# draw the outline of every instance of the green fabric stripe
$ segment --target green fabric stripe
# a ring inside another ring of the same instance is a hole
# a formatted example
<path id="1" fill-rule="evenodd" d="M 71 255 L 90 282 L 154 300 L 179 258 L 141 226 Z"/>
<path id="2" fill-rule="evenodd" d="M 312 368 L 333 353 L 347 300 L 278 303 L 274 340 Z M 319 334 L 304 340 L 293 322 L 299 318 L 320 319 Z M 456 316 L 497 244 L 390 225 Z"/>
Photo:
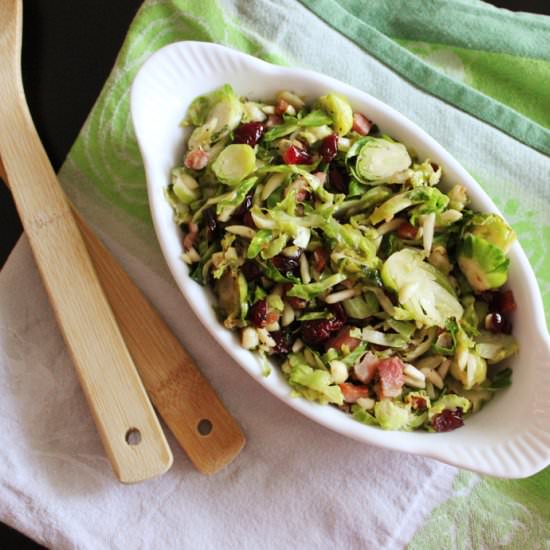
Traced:
<path id="1" fill-rule="evenodd" d="M 367 2 L 357 2 L 357 0 L 339 0 L 342 7 L 357 18 L 366 22 L 387 36 L 405 39 L 452 45 L 472 49 L 506 53 L 523 57 L 537 58 L 550 60 L 550 17 L 525 13 L 516 13 L 501 9 L 481 1 L 437 0 L 371 0 Z M 458 23 L 467 21 L 467 25 Z"/>
<path id="2" fill-rule="evenodd" d="M 487 477 L 479 479 L 477 475 L 462 470 L 455 480 L 454 497 L 437 507 L 425 524 L 416 533 L 407 550 L 445 549 L 454 548 L 464 550 L 471 548 L 501 548 L 530 550 L 535 549 L 544 550 L 550 548 L 550 507 L 547 502 L 550 489 L 550 470 L 547 469 L 536 475 L 523 480 L 503 480 Z"/>
<path id="3" fill-rule="evenodd" d="M 550 131 L 535 123 L 508 107 L 469 87 L 444 75 L 371 26 L 347 11 L 336 0 L 301 0 L 301 2 L 320 18 L 402 76 L 420 88 L 443 100 L 496 127 L 540 152 L 550 155 Z"/>
<path id="4" fill-rule="evenodd" d="M 522 58 L 503 53 L 488 52 L 444 45 L 398 39 L 398 42 L 433 67 L 442 71 L 449 76 L 464 83 L 512 108 L 550 130 L 550 61 L 540 59 Z M 461 65 L 459 74 L 453 74 L 453 66 L 457 62 Z"/>
<path id="5" fill-rule="evenodd" d="M 141 221 L 150 223 L 150 212 L 147 197 L 144 172 L 130 117 L 129 106 L 129 89 L 136 74 L 145 59 L 153 52 L 168 44 L 181 40 L 194 40 L 221 43 L 274 63 L 281 63 L 281 57 L 265 51 L 260 45 L 241 32 L 236 23 L 228 19 L 216 0 L 203 0 L 199 3 L 185 0 L 172 0 L 144 3 L 135 18 L 118 56 L 115 69 L 110 76 L 69 155 L 71 162 L 78 167 L 84 177 L 80 179 L 82 193 L 85 186 L 97 196 L 102 196 L 111 204 L 115 204 Z"/>

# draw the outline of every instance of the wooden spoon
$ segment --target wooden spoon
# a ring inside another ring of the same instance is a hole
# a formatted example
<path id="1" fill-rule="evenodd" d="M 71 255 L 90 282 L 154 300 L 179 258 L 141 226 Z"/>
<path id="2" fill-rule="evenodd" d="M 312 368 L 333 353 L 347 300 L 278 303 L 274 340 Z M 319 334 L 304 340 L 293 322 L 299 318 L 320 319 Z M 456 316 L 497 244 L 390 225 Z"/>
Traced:
<path id="1" fill-rule="evenodd" d="M 22 9 L 21 0 L 0 0 L 0 139 L 0 150 L 15 202 L 59 324 L 71 354 L 83 389 L 91 409 L 106 452 L 116 475 L 122 482 L 136 482 L 161 474 L 172 465 L 172 455 L 157 418 L 139 377 L 100 285 L 80 233 L 35 129 L 26 103 L 20 71 Z"/>

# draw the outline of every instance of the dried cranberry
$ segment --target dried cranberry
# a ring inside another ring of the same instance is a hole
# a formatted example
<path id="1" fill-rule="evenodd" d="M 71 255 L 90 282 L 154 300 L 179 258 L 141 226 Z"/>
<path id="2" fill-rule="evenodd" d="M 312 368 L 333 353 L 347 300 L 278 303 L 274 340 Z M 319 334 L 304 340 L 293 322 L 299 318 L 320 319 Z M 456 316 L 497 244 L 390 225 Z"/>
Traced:
<path id="1" fill-rule="evenodd" d="M 493 313 L 489 313 L 485 318 L 484 323 L 486 329 L 494 333 L 498 333 L 502 332 L 505 325 L 505 319 L 498 311 Z"/>
<path id="2" fill-rule="evenodd" d="M 340 193 L 348 193 L 348 188 L 349 182 L 347 176 L 343 170 L 336 166 L 331 165 L 329 171 L 329 175 L 328 180 L 331 187 L 336 191 Z"/>
<path id="3" fill-rule="evenodd" d="M 260 328 L 264 327 L 268 324 L 267 317 L 268 309 L 266 300 L 262 299 L 255 302 L 251 307 L 249 313 L 249 319 L 251 323 L 255 326 Z"/>
<path id="4" fill-rule="evenodd" d="M 249 211 L 253 203 L 253 193 L 248 193 L 243 201 L 235 211 L 233 214 L 234 216 L 239 218 L 243 216 L 244 216 L 245 213 Z"/>
<path id="5" fill-rule="evenodd" d="M 208 237 L 211 238 L 216 233 L 217 225 L 217 221 L 214 209 L 210 207 L 204 210 L 203 215 L 205 223 L 208 233 Z"/>
<path id="6" fill-rule="evenodd" d="M 265 126 L 260 122 L 251 122 L 242 124 L 234 131 L 234 143 L 241 144 L 245 144 L 254 147 L 262 137 L 265 131 Z"/>
<path id="7" fill-rule="evenodd" d="M 241 270 L 246 280 L 250 282 L 259 279 L 262 275 L 262 271 L 260 267 L 253 261 L 247 260 L 241 268 Z"/>
<path id="8" fill-rule="evenodd" d="M 345 321 L 341 319 L 337 318 L 331 318 L 333 319 L 328 319 L 332 331 L 337 331 L 341 329 L 345 324 Z"/>
<path id="9" fill-rule="evenodd" d="M 299 271 L 299 260 L 296 258 L 286 256 L 282 254 L 279 254 L 271 259 L 273 266 L 280 272 L 285 275 L 289 273 L 292 274 L 297 274 Z"/>
<path id="10" fill-rule="evenodd" d="M 292 344 L 291 338 L 288 331 L 280 330 L 278 331 L 270 332 L 270 336 L 275 342 L 275 347 L 270 351 L 274 354 L 287 355 L 290 351 Z"/>
<path id="11" fill-rule="evenodd" d="M 300 298 L 292 296 L 288 296 L 287 293 L 293 288 L 294 284 L 292 283 L 283 283 L 283 296 L 285 300 L 293 309 L 298 310 L 305 309 L 308 303 L 307 300 Z"/>
<path id="12" fill-rule="evenodd" d="M 338 150 L 338 137 L 336 134 L 332 134 L 327 136 L 322 140 L 321 145 L 319 151 L 324 162 L 328 163 L 332 161 L 336 157 Z"/>
<path id="13" fill-rule="evenodd" d="M 302 323 L 301 330 L 302 338 L 305 343 L 309 345 L 318 345 L 329 339 L 333 331 L 332 320 L 326 319 L 319 319 L 315 320 L 305 321 Z"/>
<path id="14" fill-rule="evenodd" d="M 461 408 L 454 409 L 456 410 L 445 409 L 440 413 L 434 416 L 432 420 L 432 426 L 436 432 L 446 432 L 451 431 L 463 426 L 463 412 Z"/>
<path id="15" fill-rule="evenodd" d="M 292 144 L 284 153 L 282 157 L 285 164 L 312 164 L 313 158 L 311 154 L 307 151 L 299 148 Z"/>
<path id="16" fill-rule="evenodd" d="M 334 321 L 344 324 L 348 321 L 348 317 L 342 304 L 343 303 L 336 303 L 328 306 L 329 311 L 335 316 Z M 342 327 L 339 326 L 338 329 Z"/>

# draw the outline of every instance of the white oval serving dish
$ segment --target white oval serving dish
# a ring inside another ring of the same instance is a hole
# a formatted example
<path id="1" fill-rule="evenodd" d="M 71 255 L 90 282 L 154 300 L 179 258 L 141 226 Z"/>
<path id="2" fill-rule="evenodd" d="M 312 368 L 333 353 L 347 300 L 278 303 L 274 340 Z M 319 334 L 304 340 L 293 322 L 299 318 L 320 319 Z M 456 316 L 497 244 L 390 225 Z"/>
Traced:
<path id="1" fill-rule="evenodd" d="M 514 244 L 510 253 L 511 263 L 509 286 L 513 289 L 518 306 L 514 321 L 514 333 L 519 342 L 520 352 L 510 363 L 514 371 L 512 386 L 501 392 L 478 413 L 468 418 L 464 427 L 450 433 L 394 432 L 363 425 L 335 408 L 290 397 L 289 386 L 276 368 L 267 379 L 262 376 L 257 356 L 241 348 L 236 337 L 219 323 L 212 308 L 213 297 L 189 277 L 187 266 L 180 260 L 181 240 L 179 230 L 172 220 L 172 211 L 163 194 L 172 167 L 180 163 L 187 133 L 179 125 L 192 99 L 228 82 L 238 94 L 252 98 L 270 99 L 281 89 L 290 89 L 311 100 L 330 91 L 337 91 L 347 96 L 356 110 L 363 112 L 376 122 L 382 130 L 417 151 L 421 158 L 427 157 L 443 166 L 445 184 L 463 183 L 468 187 L 474 207 L 483 212 L 499 212 L 492 201 L 460 164 L 422 129 L 395 110 L 370 95 L 329 77 L 309 71 L 276 66 L 222 46 L 197 42 L 180 42 L 166 46 L 152 55 L 139 71 L 131 89 L 131 109 L 133 122 L 145 166 L 151 211 L 158 239 L 168 265 L 181 291 L 206 328 L 238 363 L 263 386 L 290 406 L 326 427 L 358 440 L 382 447 L 431 457 L 456 466 L 499 477 L 518 478 L 532 475 L 550 464 L 550 343 L 540 294 L 534 274 L 520 245 Z"/>

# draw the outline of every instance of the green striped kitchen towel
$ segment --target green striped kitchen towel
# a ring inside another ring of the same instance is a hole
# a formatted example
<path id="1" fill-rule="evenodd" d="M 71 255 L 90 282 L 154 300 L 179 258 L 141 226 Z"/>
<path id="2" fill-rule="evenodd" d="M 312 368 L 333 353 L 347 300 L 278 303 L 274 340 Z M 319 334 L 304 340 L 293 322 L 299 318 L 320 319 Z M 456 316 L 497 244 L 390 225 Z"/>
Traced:
<path id="1" fill-rule="evenodd" d="M 550 45 L 550 17 L 513 13 L 473 0 L 251 0 L 148 0 L 143 4 L 132 25 L 112 73 L 60 173 L 66 189 L 83 214 L 103 232 L 160 273 L 166 273 L 151 227 L 142 167 L 129 116 L 129 86 L 138 69 L 152 52 L 171 42 L 188 39 L 217 42 L 273 62 L 314 69 L 347 82 L 379 98 L 415 121 L 452 153 L 480 183 L 511 222 L 534 267 L 542 291 L 548 320 L 550 316 Z M 437 508 L 412 541 L 411 548 L 550 548 L 550 469 L 524 481 L 500 481 L 461 471 L 446 502 Z"/>

